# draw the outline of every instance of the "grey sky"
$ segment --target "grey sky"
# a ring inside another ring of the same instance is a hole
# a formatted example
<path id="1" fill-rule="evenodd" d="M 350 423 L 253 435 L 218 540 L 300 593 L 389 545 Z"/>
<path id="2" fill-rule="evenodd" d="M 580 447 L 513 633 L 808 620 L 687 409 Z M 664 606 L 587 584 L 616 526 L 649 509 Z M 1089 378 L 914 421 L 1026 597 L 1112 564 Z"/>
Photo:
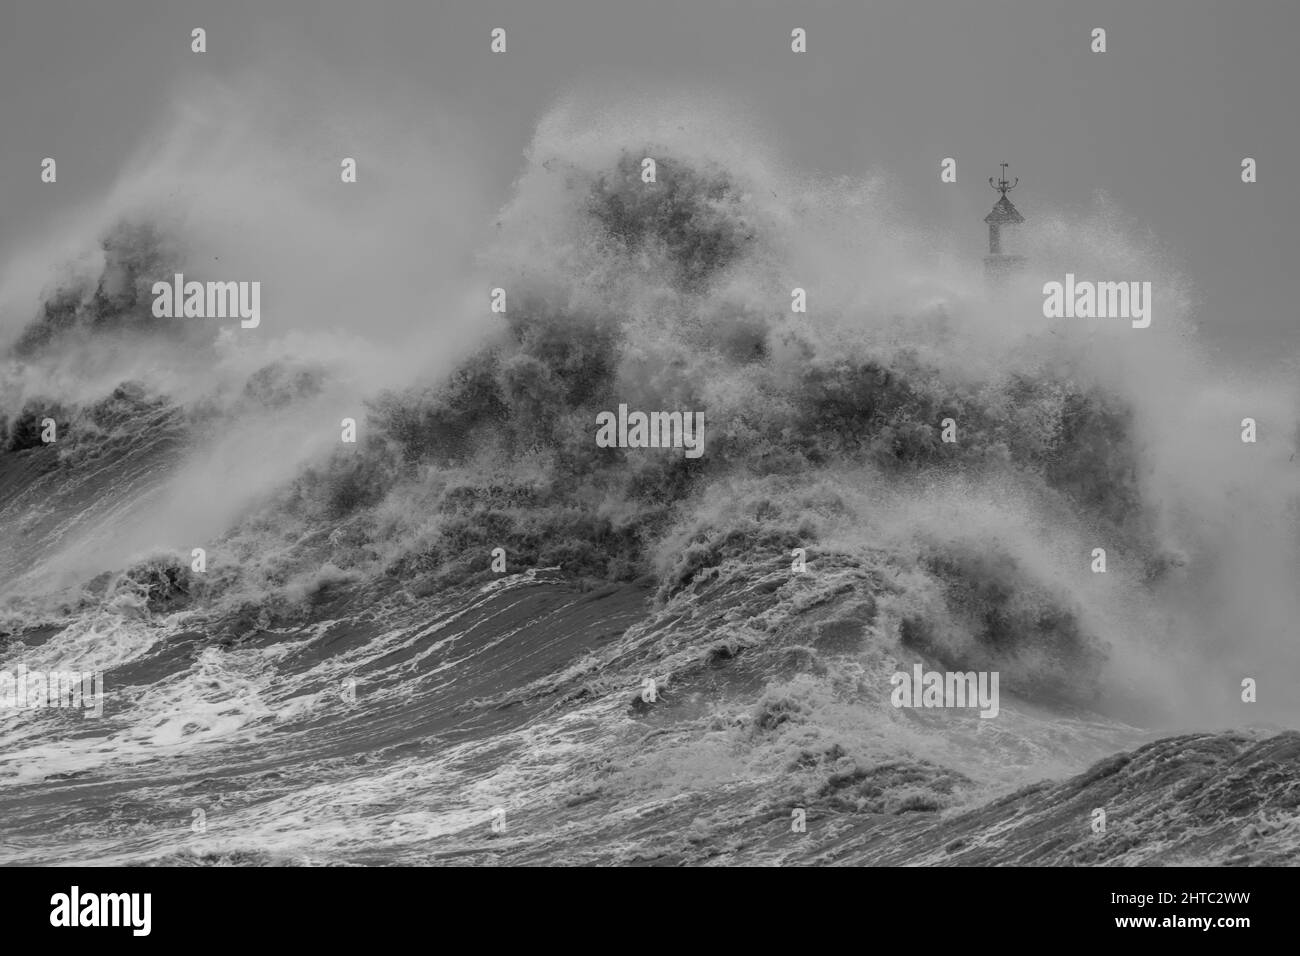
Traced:
<path id="1" fill-rule="evenodd" d="M 8 252 L 47 219 L 101 193 L 163 112 L 176 82 L 232 75 L 272 58 L 308 58 L 388 110 L 410 110 L 412 124 L 422 122 L 417 91 L 430 90 L 470 120 L 479 137 L 480 166 L 503 202 L 539 115 L 572 84 L 670 83 L 722 90 L 752 103 L 784 153 L 813 173 L 860 174 L 883 169 L 899 184 L 901 204 L 922 226 L 969 234 L 973 256 L 983 241 L 982 217 L 995 197 L 985 181 L 1005 158 L 1024 182 L 1014 198 L 1030 218 L 1037 202 L 1082 211 L 1096 190 L 1105 190 L 1142 229 L 1149 229 L 1195 282 L 1203 303 L 1196 317 L 1225 352 L 1249 359 L 1297 349 L 1300 323 L 1290 285 L 1300 259 L 1296 108 L 1300 6 L 1292 0 L 865 0 L 813 2 L 742 0 L 478 0 L 453 3 L 424 0 L 113 0 L 3 0 L 0 21 L 0 251 Z M 488 33 L 495 25 L 509 30 L 509 52 L 502 58 L 488 53 Z M 947 155 L 958 159 L 958 186 L 941 186 L 937 163 Z M 48 154 L 60 162 L 57 187 L 41 185 L 38 164 Z M 189 53 L 189 30 L 196 25 L 208 30 L 210 53 Z M 789 53 L 789 32 L 795 25 L 808 29 L 809 54 Z M 1097 25 L 1108 29 L 1108 53 L 1089 53 L 1089 31 Z M 1241 157 L 1258 159 L 1259 183 L 1240 183 Z"/>

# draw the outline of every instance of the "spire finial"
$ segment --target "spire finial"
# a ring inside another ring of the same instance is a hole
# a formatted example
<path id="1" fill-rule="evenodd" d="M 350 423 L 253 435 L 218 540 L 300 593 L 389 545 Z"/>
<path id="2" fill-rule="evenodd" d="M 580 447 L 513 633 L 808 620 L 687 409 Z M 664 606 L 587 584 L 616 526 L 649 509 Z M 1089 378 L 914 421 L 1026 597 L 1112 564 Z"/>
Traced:
<path id="1" fill-rule="evenodd" d="M 1001 177 L 996 183 L 990 176 L 989 180 L 990 186 L 1000 191 L 1002 197 L 1005 198 L 1006 194 L 1018 184 L 1018 177 L 1013 181 L 1009 182 L 1006 178 L 1006 170 L 1009 164 L 1004 162 L 1000 164 L 1002 172 Z"/>

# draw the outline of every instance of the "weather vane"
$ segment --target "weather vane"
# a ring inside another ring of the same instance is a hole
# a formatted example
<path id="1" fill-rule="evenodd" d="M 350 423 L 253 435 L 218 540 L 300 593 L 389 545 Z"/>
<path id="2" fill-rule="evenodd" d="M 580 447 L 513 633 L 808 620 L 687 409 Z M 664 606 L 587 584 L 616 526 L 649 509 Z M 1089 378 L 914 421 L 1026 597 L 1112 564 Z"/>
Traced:
<path id="1" fill-rule="evenodd" d="M 1007 192 L 1014 188 L 1018 183 L 1018 176 L 1013 182 L 1008 182 L 1005 174 L 1009 163 L 1001 163 L 1002 174 L 1000 179 L 995 183 L 992 177 L 989 178 L 990 186 L 1000 191 L 1001 195 L 1005 198 Z"/>

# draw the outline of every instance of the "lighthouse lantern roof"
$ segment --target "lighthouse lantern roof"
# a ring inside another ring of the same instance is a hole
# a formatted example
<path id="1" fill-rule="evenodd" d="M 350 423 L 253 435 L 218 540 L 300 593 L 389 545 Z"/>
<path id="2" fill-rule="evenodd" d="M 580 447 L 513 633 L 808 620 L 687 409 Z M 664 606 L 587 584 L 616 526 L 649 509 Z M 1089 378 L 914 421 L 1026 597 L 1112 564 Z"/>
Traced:
<path id="1" fill-rule="evenodd" d="M 1024 218 L 1004 194 L 997 202 L 989 214 L 985 218 L 985 223 L 1024 223 Z"/>

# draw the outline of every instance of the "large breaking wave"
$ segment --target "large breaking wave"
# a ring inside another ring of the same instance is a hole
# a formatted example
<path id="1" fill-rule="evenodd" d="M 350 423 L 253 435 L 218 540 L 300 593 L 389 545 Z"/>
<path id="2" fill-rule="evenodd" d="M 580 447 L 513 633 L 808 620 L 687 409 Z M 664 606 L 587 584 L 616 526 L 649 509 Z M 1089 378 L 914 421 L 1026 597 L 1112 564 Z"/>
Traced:
<path id="1" fill-rule="evenodd" d="M 616 859 L 642 858 L 650 806 L 677 808 L 674 851 L 687 860 L 736 853 L 735 819 L 781 828 L 788 806 L 901 821 L 865 859 L 923 858 L 909 814 L 953 813 L 1040 776 L 1066 774 L 1157 733 L 1297 722 L 1297 652 L 1300 401 L 1293 366 L 1248 382 L 1234 380 L 1196 343 L 1193 285 L 1102 200 L 1085 218 L 1031 210 L 1029 275 L 994 297 L 956 240 L 915 230 L 889 177 L 824 181 L 789 166 L 731 104 L 561 101 L 540 123 L 510 197 L 495 216 L 476 193 L 466 156 L 399 134 L 355 189 L 301 173 L 325 149 L 229 92 L 189 102 L 103 205 L 66 236 L 11 265 L 4 287 L 3 452 L 0 459 L 3 663 L 106 671 L 110 706 L 92 729 L 65 715 L 2 714 L 0 772 L 13 825 L 47 857 L 80 841 L 104 859 L 169 859 L 193 849 L 213 859 L 589 858 L 555 841 L 602 818 Z M 1001 672 L 1005 716 L 990 724 L 890 708 L 888 673 L 911 664 Z M 1155 323 L 1042 319 L 1041 281 L 1068 272 L 1149 279 L 1156 290 Z M 259 279 L 266 290 L 260 329 L 152 317 L 150 285 L 178 270 L 195 279 Z M 595 414 L 618 407 L 704 410 L 706 455 L 596 447 Z M 485 814 L 498 805 L 525 821 L 509 845 L 492 844 Z M 186 830 L 191 806 L 226 815 L 210 838 Z M 1241 418 L 1257 418 L 1268 440 L 1240 442 Z M 358 444 L 339 443 L 341 418 L 359 420 Z M 1239 699 L 1245 677 L 1266 689 L 1252 706 Z M 504 316 L 487 309 L 493 287 L 508 290 Z M 792 288 L 807 289 L 808 313 L 790 311 Z M 55 445 L 39 441 L 44 417 L 60 424 Z M 661 689 L 653 707 L 637 695 L 648 677 Z M 193 547 L 208 551 L 206 573 L 189 569 Z M 357 701 L 340 703 L 335 686 L 353 679 Z M 657 160 L 657 184 L 641 181 L 644 156 Z M 1095 547 L 1107 549 L 1107 573 L 1089 569 Z M 943 419 L 956 421 L 957 443 L 938 440 Z M 806 549 L 808 572 L 790 573 L 795 548 Z M 506 550 L 506 575 L 491 570 L 493 548 Z M 68 800 L 84 815 L 51 824 Z"/>

